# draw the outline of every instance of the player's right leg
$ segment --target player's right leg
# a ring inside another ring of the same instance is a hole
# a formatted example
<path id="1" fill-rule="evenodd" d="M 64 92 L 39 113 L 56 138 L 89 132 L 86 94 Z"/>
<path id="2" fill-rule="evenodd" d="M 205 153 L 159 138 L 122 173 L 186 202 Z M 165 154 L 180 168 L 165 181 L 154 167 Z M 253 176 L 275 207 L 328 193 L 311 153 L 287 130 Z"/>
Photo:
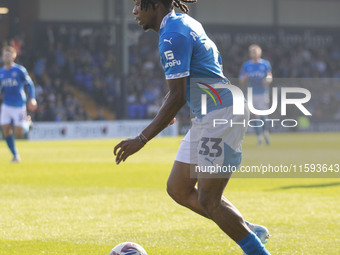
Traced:
<path id="1" fill-rule="evenodd" d="M 167 183 L 167 191 L 171 198 L 175 200 L 179 204 L 186 207 L 195 212 L 209 219 L 209 217 L 201 206 L 198 201 L 198 192 L 196 186 L 197 179 L 190 177 L 190 164 L 182 162 L 175 161 L 169 177 Z"/>
<path id="2" fill-rule="evenodd" d="M 268 230 L 267 230 L 261 226 L 252 224 L 245 221 L 246 225 L 248 228 L 241 236 L 237 236 L 239 231 L 235 231 L 235 227 L 240 226 L 244 231 L 245 225 L 241 215 L 237 208 L 223 196 L 221 197 L 220 193 L 216 196 L 209 197 L 214 193 L 212 189 L 209 186 L 207 194 L 202 187 L 207 185 L 201 185 L 201 197 L 199 201 L 199 193 L 197 187 L 195 186 L 197 179 L 190 177 L 190 164 L 182 162 L 175 161 L 167 183 L 167 190 L 170 196 L 178 203 L 207 218 L 212 219 L 212 214 L 210 216 L 208 212 L 211 205 L 214 209 L 214 203 L 209 203 L 205 206 L 201 206 L 206 202 L 203 201 L 214 201 L 213 198 L 217 198 L 220 202 L 216 201 L 222 206 L 222 213 L 217 215 L 219 220 L 224 219 L 233 225 L 227 227 L 228 231 L 229 229 L 233 232 L 228 232 L 228 234 L 238 241 L 244 241 L 240 245 L 244 243 L 247 247 L 249 241 L 252 247 L 253 246 L 259 245 L 255 236 L 251 234 L 249 237 L 250 230 L 258 236 L 261 242 L 264 243 L 268 237 Z M 222 191 L 227 182 L 221 184 L 221 193 Z M 230 215 L 232 215 L 238 220 L 231 220 Z M 211 183 L 217 188 L 216 181 Z M 223 224 L 219 221 L 213 219 L 216 223 Z M 220 179 L 217 179 L 218 182 Z"/>
<path id="3" fill-rule="evenodd" d="M 204 210 L 215 223 L 231 238 L 236 242 L 241 240 L 248 235 L 250 231 L 238 210 L 234 210 L 234 206 L 230 204 L 226 201 L 222 200 L 222 195 L 225 188 L 230 178 L 208 178 L 204 177 L 202 178 L 198 178 L 198 199 L 200 204 Z"/>
<path id="4" fill-rule="evenodd" d="M 190 176 L 190 164 L 177 161 L 175 161 L 169 177 L 167 183 L 167 191 L 171 198 L 175 200 L 179 204 L 186 207 L 195 212 L 205 217 L 210 219 L 210 218 L 199 202 L 198 199 L 198 190 L 196 186 L 197 179 Z M 238 210 L 226 197 L 222 196 L 222 201 L 232 207 L 234 211 L 240 215 L 241 214 Z"/>
<path id="5" fill-rule="evenodd" d="M 198 194 L 196 186 L 197 179 L 190 176 L 190 165 L 194 160 L 191 155 L 191 148 L 195 146 L 196 142 L 190 139 L 190 130 L 182 140 L 176 156 L 174 164 L 167 182 L 167 191 L 171 198 L 172 198 L 179 204 L 186 207 L 199 214 L 205 217 L 209 218 L 206 213 L 200 205 L 198 201 Z"/>
<path id="6" fill-rule="evenodd" d="M 13 114 L 12 109 L 14 107 L 10 107 L 3 104 L 1 107 L 1 112 L 0 121 L 4 137 L 7 145 L 13 156 L 13 158 L 11 162 L 20 162 L 20 157 L 17 151 L 15 144 L 13 132 L 13 128 L 12 121 L 13 121 L 12 114 Z"/>
<path id="7" fill-rule="evenodd" d="M 210 218 L 202 207 L 198 201 L 198 191 L 196 186 L 197 178 L 195 178 L 190 174 L 191 167 L 196 167 L 192 163 L 198 161 L 195 157 L 197 153 L 190 153 L 191 148 L 197 148 L 198 142 L 191 139 L 190 140 L 191 132 L 189 131 L 181 142 L 180 146 L 178 150 L 174 164 L 167 182 L 167 191 L 170 196 L 179 204 L 186 207 L 199 214 L 207 218 Z M 226 203 L 233 207 L 233 210 L 237 211 L 238 215 L 240 213 L 237 209 L 229 200 L 222 196 L 222 200 Z"/>

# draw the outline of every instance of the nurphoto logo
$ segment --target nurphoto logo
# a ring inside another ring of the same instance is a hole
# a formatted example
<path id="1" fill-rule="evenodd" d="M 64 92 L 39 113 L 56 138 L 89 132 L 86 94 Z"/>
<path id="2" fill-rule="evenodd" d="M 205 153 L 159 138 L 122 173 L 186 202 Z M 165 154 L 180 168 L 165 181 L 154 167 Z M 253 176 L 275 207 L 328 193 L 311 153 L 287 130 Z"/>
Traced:
<path id="1" fill-rule="evenodd" d="M 287 105 L 294 105 L 306 116 L 311 116 L 311 114 L 304 105 L 310 101 L 311 97 L 311 93 L 308 89 L 296 87 L 283 87 L 279 88 L 275 87 L 272 88 L 272 102 L 269 109 L 263 110 L 255 109 L 253 102 L 253 90 L 250 86 L 247 91 L 247 103 L 250 113 L 259 116 L 266 116 L 272 114 L 277 110 L 279 103 L 279 91 L 281 96 L 280 99 L 280 116 L 287 116 Z M 216 90 L 217 89 L 228 89 L 231 91 L 233 99 L 233 115 L 244 115 L 245 113 L 244 95 L 241 89 L 234 85 L 222 83 L 211 85 L 199 82 L 197 84 L 200 89 L 206 93 L 201 94 L 201 115 L 207 115 L 207 96 L 208 94 L 216 106 L 217 104 L 215 97 L 219 100 L 221 106 L 223 105 L 220 97 Z M 258 119 L 250 119 L 248 123 L 242 122 L 233 122 L 232 120 L 222 119 L 214 119 L 213 126 L 229 124 L 232 126 L 235 125 L 240 125 L 253 127 L 262 126 L 264 125 L 264 120 Z M 293 119 L 267 119 L 265 121 L 270 122 L 273 128 L 276 122 L 280 122 L 283 127 L 296 127 L 298 124 L 297 120 Z M 294 94 L 294 97 L 289 96 Z"/>

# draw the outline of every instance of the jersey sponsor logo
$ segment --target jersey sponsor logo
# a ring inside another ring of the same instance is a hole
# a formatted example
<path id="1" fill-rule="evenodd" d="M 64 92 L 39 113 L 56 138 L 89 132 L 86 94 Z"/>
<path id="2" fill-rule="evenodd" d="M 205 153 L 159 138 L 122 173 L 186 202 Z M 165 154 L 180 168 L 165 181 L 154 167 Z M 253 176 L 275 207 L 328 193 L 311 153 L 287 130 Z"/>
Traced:
<path id="1" fill-rule="evenodd" d="M 3 79 L 1 83 L 2 86 L 5 87 L 13 87 L 18 86 L 18 83 L 16 79 L 8 78 L 7 79 Z"/>
<path id="2" fill-rule="evenodd" d="M 170 43 L 172 46 L 172 41 L 171 43 L 172 37 L 168 40 L 169 39 L 165 39 L 162 41 Z"/>
<path id="3" fill-rule="evenodd" d="M 173 60 L 174 59 L 174 55 L 172 51 L 170 49 L 169 51 L 165 51 L 164 54 L 167 60 Z"/>
<path id="4" fill-rule="evenodd" d="M 257 71 L 253 71 L 255 72 L 251 72 L 247 75 L 251 78 L 263 78 L 267 75 L 266 74 L 265 72 Z"/>
<path id="5" fill-rule="evenodd" d="M 173 51 L 169 50 L 170 51 L 165 51 L 164 54 L 166 58 L 167 62 L 168 61 L 165 65 L 165 68 L 173 67 L 177 65 L 181 65 L 181 61 L 175 59 Z"/>
<path id="6" fill-rule="evenodd" d="M 165 66 L 165 68 L 173 67 L 177 65 L 181 65 L 181 61 L 179 60 L 173 59 L 175 60 L 170 61 L 172 62 L 167 62 Z"/>

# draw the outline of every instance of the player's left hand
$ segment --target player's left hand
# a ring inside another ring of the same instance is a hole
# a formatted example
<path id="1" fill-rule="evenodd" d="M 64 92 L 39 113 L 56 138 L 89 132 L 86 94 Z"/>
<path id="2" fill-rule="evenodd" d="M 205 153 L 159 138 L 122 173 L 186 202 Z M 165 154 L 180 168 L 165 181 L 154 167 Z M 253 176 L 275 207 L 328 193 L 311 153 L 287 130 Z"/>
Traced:
<path id="1" fill-rule="evenodd" d="M 138 137 L 131 139 L 127 139 L 122 141 L 114 147 L 114 148 L 113 152 L 116 157 L 116 162 L 117 166 L 122 160 L 123 162 L 131 155 L 132 155 L 140 150 L 144 145 L 139 139 Z"/>
<path id="2" fill-rule="evenodd" d="M 36 111 L 38 106 L 37 103 L 37 102 L 35 98 L 31 98 L 27 103 L 27 107 L 28 111 L 32 112 Z"/>

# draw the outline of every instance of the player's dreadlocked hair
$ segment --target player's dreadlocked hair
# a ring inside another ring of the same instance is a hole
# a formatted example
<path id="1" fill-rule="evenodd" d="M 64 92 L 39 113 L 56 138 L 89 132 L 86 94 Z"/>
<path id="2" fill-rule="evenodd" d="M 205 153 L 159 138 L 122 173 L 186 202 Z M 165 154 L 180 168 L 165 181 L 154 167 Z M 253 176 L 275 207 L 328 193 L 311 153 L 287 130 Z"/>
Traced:
<path id="1" fill-rule="evenodd" d="M 153 7 L 156 2 L 162 2 L 166 8 L 172 9 L 173 7 L 173 6 L 181 9 L 184 13 L 188 13 L 189 12 L 189 8 L 188 7 L 185 3 L 195 3 L 198 1 L 196 0 L 141 0 L 141 8 L 144 9 L 144 8 L 147 9 L 150 3 Z"/>
<path id="2" fill-rule="evenodd" d="M 181 9 L 184 13 L 188 13 L 189 11 L 189 9 L 187 5 L 183 3 L 195 3 L 198 1 L 196 0 L 174 0 L 173 2 L 174 6 Z"/>

